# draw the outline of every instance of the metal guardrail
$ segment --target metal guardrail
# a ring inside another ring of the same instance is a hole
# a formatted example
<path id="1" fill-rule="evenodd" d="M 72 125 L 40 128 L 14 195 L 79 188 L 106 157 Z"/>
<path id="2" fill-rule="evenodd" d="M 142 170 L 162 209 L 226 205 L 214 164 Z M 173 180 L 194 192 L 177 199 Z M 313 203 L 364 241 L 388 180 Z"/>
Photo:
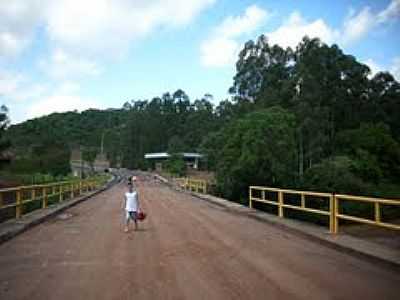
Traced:
<path id="1" fill-rule="evenodd" d="M 189 178 L 184 178 L 182 186 L 185 190 L 187 190 L 195 192 L 200 192 L 206 194 L 207 192 L 207 182 L 208 181 L 204 180 Z"/>
<path id="2" fill-rule="evenodd" d="M 324 215 L 329 217 L 329 231 L 334 234 L 338 233 L 339 227 L 339 219 L 347 220 L 382 227 L 398 230 L 400 230 L 400 225 L 382 221 L 381 209 L 382 205 L 400 206 L 400 200 L 365 197 L 346 195 L 305 191 L 290 190 L 257 186 L 249 186 L 249 207 L 253 208 L 253 201 L 260 202 L 279 207 L 278 208 L 278 217 L 284 217 L 284 209 L 286 208 L 315 214 Z M 369 219 L 347 214 L 341 212 L 341 205 L 343 201 L 353 201 L 366 203 L 373 203 L 374 207 L 374 219 Z M 322 209 L 312 208 L 306 205 L 311 200 L 310 197 L 317 198 L 325 202 L 326 209 Z M 300 206 L 285 203 L 285 195 L 300 195 Z M 266 193 L 275 193 L 277 200 L 271 200 L 266 197 Z"/>
<path id="3" fill-rule="evenodd" d="M 34 202 L 41 201 L 41 208 L 45 208 L 49 205 L 49 201 L 54 202 L 61 202 L 67 199 L 71 199 L 89 191 L 94 190 L 105 183 L 109 177 L 101 176 L 99 177 L 91 178 L 83 180 L 56 182 L 56 183 L 14 187 L 10 188 L 0 189 L 0 212 L 9 209 L 15 208 L 15 218 L 20 218 L 24 213 L 25 206 Z"/>

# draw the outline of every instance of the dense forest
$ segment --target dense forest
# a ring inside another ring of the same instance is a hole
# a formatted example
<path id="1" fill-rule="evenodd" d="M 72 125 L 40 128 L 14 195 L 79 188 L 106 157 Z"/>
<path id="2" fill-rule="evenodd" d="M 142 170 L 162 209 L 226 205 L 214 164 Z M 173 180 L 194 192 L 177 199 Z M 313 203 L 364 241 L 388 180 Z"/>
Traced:
<path id="1" fill-rule="evenodd" d="M 207 94 L 202 98 L 191 101 L 184 91 L 180 90 L 147 100 L 128 100 L 120 109 L 92 110 L 77 112 L 57 113 L 0 129 L 2 142 L 9 141 L 15 157 L 13 162 L 5 168 L 14 173 L 38 172 L 57 174 L 69 173 L 68 161 L 71 149 L 80 145 L 89 151 L 98 151 L 103 135 L 105 150 L 112 164 L 130 168 L 147 168 L 143 153 L 150 152 L 169 151 L 175 153 L 182 151 L 199 151 L 207 155 L 207 168 L 215 172 L 218 193 L 228 198 L 237 200 L 244 197 L 250 184 L 369 195 L 398 197 L 400 193 L 400 85 L 390 73 L 384 72 L 372 76 L 369 68 L 354 57 L 346 54 L 336 45 L 329 46 L 317 39 L 304 38 L 295 49 L 284 49 L 276 45 L 270 45 L 264 35 L 255 40 L 247 42 L 239 54 L 232 86 L 229 90 L 232 99 L 220 101 L 217 106 L 211 95 Z"/>

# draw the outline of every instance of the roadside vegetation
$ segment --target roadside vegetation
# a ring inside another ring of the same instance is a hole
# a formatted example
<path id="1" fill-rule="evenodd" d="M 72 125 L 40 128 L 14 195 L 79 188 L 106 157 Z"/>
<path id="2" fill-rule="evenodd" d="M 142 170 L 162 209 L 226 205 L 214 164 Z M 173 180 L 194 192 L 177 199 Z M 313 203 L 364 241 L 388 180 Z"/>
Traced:
<path id="1" fill-rule="evenodd" d="M 384 72 L 372 76 L 369 68 L 354 57 L 345 53 L 336 45 L 328 46 L 318 39 L 304 38 L 295 49 L 284 49 L 276 45 L 270 45 L 263 35 L 256 40 L 247 42 L 240 53 L 236 66 L 236 72 L 230 92 L 232 100 L 214 99 L 209 93 L 192 102 L 182 89 L 150 99 L 126 101 L 120 109 L 88 110 L 80 113 L 76 112 L 58 113 L 10 126 L 1 118 L 0 141 L 11 141 L 12 162 L 2 167 L 4 172 L 18 173 L 46 173 L 52 176 L 66 176 L 69 172 L 69 157 L 72 148 L 81 145 L 92 149 L 99 146 L 104 135 L 104 149 L 113 166 L 146 169 L 150 166 L 144 159 L 144 154 L 150 152 L 171 151 L 176 154 L 182 151 L 198 151 L 207 155 L 206 167 L 216 174 L 216 192 L 220 195 L 236 201 L 246 199 L 248 186 L 254 184 L 268 186 L 385 197 L 400 197 L 400 85 L 390 73 Z M 170 171 L 179 175 L 184 174 L 184 164 L 178 155 L 173 155 L 167 166 Z"/>

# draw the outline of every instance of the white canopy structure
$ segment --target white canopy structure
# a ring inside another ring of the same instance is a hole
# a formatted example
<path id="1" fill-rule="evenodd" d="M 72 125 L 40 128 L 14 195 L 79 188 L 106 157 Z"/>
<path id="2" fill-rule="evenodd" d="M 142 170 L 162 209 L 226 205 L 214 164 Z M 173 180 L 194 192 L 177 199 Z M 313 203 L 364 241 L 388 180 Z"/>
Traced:
<path id="1" fill-rule="evenodd" d="M 199 168 L 198 167 L 199 159 L 203 158 L 204 157 L 202 154 L 198 153 L 182 152 L 184 153 L 180 153 L 184 159 L 187 163 L 189 165 L 195 169 Z M 155 160 L 163 160 L 167 159 L 171 156 L 169 153 L 165 152 L 160 152 L 158 153 L 146 153 L 144 157 L 146 158 L 144 159 Z"/>

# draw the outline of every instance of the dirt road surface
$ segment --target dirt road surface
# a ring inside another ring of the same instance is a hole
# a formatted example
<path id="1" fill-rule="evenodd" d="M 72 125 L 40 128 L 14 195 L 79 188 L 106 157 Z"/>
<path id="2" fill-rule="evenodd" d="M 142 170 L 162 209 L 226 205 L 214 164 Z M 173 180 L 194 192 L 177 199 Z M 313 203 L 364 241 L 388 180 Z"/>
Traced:
<path id="1" fill-rule="evenodd" d="M 396 272 L 320 245 L 279 229 L 244 216 L 236 215 L 202 200 L 172 190 L 149 179 L 142 179 L 139 186 L 141 205 L 149 215 L 138 231 L 123 232 L 122 198 L 126 187 L 120 184 L 7 242 L 0 246 L 0 299 L 205 299 L 400 299 L 400 274 Z"/>

